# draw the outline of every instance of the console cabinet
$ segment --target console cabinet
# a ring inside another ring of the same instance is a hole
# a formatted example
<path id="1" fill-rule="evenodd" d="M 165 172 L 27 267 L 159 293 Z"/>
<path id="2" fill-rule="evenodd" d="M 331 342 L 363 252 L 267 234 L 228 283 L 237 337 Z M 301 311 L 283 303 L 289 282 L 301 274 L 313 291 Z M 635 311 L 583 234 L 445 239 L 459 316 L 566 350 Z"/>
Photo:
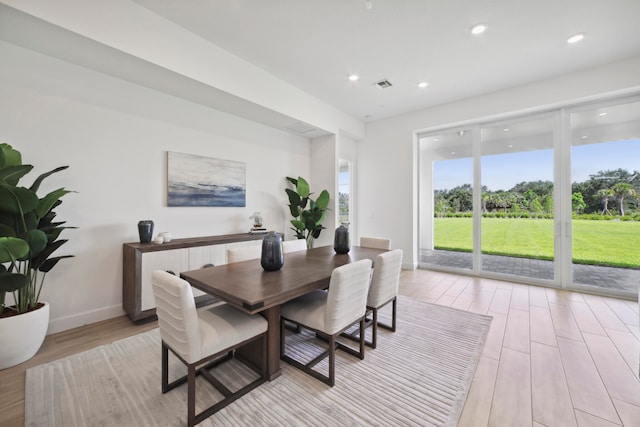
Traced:
<path id="1" fill-rule="evenodd" d="M 231 247 L 254 245 L 260 245 L 264 235 L 257 234 L 242 233 L 236 234 L 179 239 L 175 239 L 167 243 L 159 244 L 127 243 L 123 244 L 123 308 L 129 317 L 136 322 L 155 319 L 155 303 L 151 283 L 151 272 L 158 269 L 171 271 L 178 275 L 183 271 L 198 269 L 210 265 L 219 265 L 227 263 L 226 250 Z M 198 306 L 215 301 L 215 298 L 193 288 Z"/>

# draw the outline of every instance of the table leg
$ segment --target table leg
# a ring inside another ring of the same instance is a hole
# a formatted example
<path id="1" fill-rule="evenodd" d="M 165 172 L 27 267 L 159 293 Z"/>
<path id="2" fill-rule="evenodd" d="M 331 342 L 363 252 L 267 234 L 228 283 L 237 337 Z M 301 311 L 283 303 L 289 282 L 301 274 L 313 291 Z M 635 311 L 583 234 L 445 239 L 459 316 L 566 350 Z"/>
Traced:
<path id="1" fill-rule="evenodd" d="M 275 306 L 268 309 L 263 312 L 268 323 L 267 354 L 267 369 L 268 379 L 271 381 L 281 375 L 280 360 L 280 306 Z"/>

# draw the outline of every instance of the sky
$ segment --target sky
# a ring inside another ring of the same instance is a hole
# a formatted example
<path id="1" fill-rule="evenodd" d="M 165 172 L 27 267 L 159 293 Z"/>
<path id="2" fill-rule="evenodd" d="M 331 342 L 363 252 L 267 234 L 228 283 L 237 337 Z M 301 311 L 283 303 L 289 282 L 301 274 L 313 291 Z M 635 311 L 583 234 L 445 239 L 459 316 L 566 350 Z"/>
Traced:
<path id="1" fill-rule="evenodd" d="M 543 150 L 488 156 L 482 157 L 482 185 L 486 185 L 490 191 L 508 190 L 518 183 L 525 181 L 553 181 L 553 151 L 549 150 Z M 624 141 L 576 146 L 572 148 L 572 182 L 582 182 L 589 179 L 589 175 L 597 173 L 602 170 L 627 169 L 631 174 L 635 170 L 640 171 L 640 139 Z M 472 183 L 472 158 L 460 159 L 434 162 L 434 188 L 440 190 L 448 190 L 466 183 Z"/>

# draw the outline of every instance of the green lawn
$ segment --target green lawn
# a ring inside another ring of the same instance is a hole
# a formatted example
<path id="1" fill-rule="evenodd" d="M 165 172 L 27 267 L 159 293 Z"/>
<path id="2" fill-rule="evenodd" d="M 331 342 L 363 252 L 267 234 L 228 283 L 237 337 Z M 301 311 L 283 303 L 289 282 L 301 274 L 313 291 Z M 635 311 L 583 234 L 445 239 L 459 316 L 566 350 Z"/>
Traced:
<path id="1" fill-rule="evenodd" d="M 605 221 L 573 220 L 573 263 L 604 265 L 640 268 L 640 221 Z M 482 253 L 546 259 L 553 259 L 553 243 L 554 227 L 553 220 L 544 219 L 482 218 Z M 472 251 L 472 218 L 434 218 L 435 249 Z"/>

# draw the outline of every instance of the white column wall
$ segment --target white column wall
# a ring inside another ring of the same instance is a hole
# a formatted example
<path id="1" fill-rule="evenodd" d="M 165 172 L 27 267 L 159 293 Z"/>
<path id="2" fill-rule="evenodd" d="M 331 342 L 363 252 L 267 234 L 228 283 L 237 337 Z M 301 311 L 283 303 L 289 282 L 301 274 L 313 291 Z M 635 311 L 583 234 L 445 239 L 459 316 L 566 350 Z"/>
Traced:
<path id="1" fill-rule="evenodd" d="M 330 193 L 330 197 L 329 208 L 333 210 L 327 213 L 323 225 L 326 229 L 322 231 L 319 237 L 315 242 L 315 246 L 332 245 L 336 223 L 335 215 L 333 215 L 337 205 L 337 162 L 337 139 L 335 135 L 330 135 L 322 137 L 316 138 L 311 141 L 311 175 L 310 182 L 311 190 L 314 194 L 313 198 L 317 197 L 320 192 L 325 189 Z"/>

